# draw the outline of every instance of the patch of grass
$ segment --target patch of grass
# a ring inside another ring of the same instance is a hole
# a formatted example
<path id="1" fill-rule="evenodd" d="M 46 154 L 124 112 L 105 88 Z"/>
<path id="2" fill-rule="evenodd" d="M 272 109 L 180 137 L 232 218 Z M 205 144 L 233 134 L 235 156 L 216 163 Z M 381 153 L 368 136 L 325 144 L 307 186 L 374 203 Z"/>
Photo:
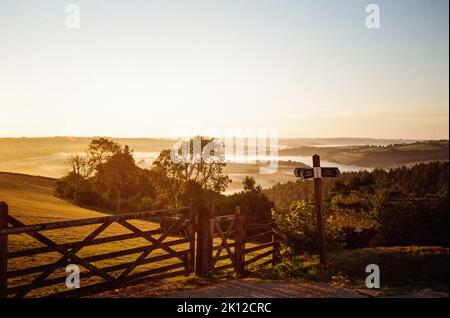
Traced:
<path id="1" fill-rule="evenodd" d="M 378 264 L 381 274 L 381 288 L 386 291 L 417 290 L 429 289 L 439 291 L 448 291 L 449 271 L 449 249 L 441 247 L 430 247 L 411 246 L 407 247 L 383 247 L 334 251 L 329 254 L 329 266 L 321 266 L 317 255 L 298 256 L 277 265 L 272 269 L 264 269 L 258 274 L 262 277 L 273 279 L 296 279 L 308 281 L 318 281 L 327 282 L 338 285 L 356 288 L 365 288 L 365 280 L 368 274 L 364 271 L 368 264 Z"/>

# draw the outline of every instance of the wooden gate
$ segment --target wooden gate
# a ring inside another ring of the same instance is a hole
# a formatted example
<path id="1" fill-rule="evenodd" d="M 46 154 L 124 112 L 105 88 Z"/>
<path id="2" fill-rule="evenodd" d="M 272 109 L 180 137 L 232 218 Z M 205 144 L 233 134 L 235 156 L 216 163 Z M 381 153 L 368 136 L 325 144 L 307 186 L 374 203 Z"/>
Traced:
<path id="1" fill-rule="evenodd" d="M 188 275 L 195 270 L 198 276 L 204 277 L 222 270 L 232 269 L 241 274 L 250 265 L 257 262 L 261 264 L 276 263 L 279 254 L 275 231 L 271 223 L 261 224 L 247 224 L 244 216 L 237 207 L 234 215 L 214 216 L 213 210 L 204 208 L 198 211 L 198 216 L 189 208 L 132 213 L 75 220 L 27 225 L 8 214 L 8 207 L 4 202 L 0 202 L 0 298 L 33 296 L 76 297 L 102 292 L 130 285 L 159 280 L 180 275 Z M 165 229 L 145 228 L 154 223 L 142 221 L 145 219 L 164 216 L 177 216 L 174 222 Z M 67 266 L 73 264 L 79 267 L 80 288 L 69 289 L 67 285 Z M 62 238 L 72 238 L 69 242 L 59 242 L 54 232 L 59 230 L 63 231 Z M 81 237 L 73 240 L 71 234 L 80 228 Z M 113 226 L 121 228 L 122 232 L 107 233 Z M 138 244 L 129 242 L 133 240 L 140 240 Z M 180 233 L 186 233 L 183 237 L 179 238 Z M 108 244 L 115 244 L 112 250 Z M 99 249 L 89 250 L 99 245 Z"/>
<path id="2" fill-rule="evenodd" d="M 194 216 L 190 208 L 133 213 L 85 219 L 30 225 L 26 225 L 8 214 L 8 207 L 4 202 L 0 202 L 0 297 L 23 297 L 37 289 L 65 284 L 67 277 L 66 268 L 67 264 L 77 264 L 85 270 L 79 273 L 82 285 L 78 288 L 61 291 L 57 289 L 52 293 L 45 294 L 51 296 L 76 297 L 113 289 L 129 285 L 181 275 L 187 275 L 194 270 L 195 241 L 194 224 Z M 138 238 L 143 239 L 145 243 L 141 246 L 125 249 L 123 245 L 119 250 L 101 254 L 87 255 L 79 255 L 80 250 L 91 246 L 119 242 L 120 246 L 123 241 Z M 131 220 L 168 215 L 179 215 L 178 220 L 165 231 L 161 229 L 142 230 Z M 68 243 L 58 243 L 46 233 L 55 230 L 64 229 L 66 234 L 73 228 L 94 225 L 95 228 L 81 240 Z M 7 262 L 20 258 L 32 257 L 36 258 L 43 254 L 57 252 L 60 256 L 45 265 L 25 266 L 10 270 Z M 8 251 L 8 240 L 14 235 L 26 235 L 41 243 L 41 246 L 12 251 Z M 101 267 L 95 264 L 96 262 L 120 258 L 134 254 L 138 255 L 134 260 Z M 99 236 L 115 223 L 126 229 L 128 233 L 110 236 Z M 183 225 L 188 228 L 187 237 L 178 238 L 171 236 L 173 230 Z M 27 275 L 32 277 L 25 283 L 17 283 L 17 278 L 22 278 Z M 148 265 L 155 264 L 162 261 L 166 261 L 167 265 L 157 267 Z M 156 251 L 163 252 L 151 257 L 147 257 Z M 88 278 L 93 284 L 84 285 Z"/>
<path id="3" fill-rule="evenodd" d="M 214 216 L 213 210 L 204 209 L 200 211 L 198 218 L 197 262 L 196 271 L 197 275 L 204 277 L 212 273 L 227 269 L 233 268 L 236 272 L 241 273 L 246 270 L 249 265 L 257 262 L 261 265 L 270 264 L 274 264 L 278 261 L 279 255 L 279 245 L 276 236 L 275 228 L 273 223 L 250 224 L 246 222 L 246 217 L 241 212 L 239 207 L 237 207 L 234 215 Z"/>

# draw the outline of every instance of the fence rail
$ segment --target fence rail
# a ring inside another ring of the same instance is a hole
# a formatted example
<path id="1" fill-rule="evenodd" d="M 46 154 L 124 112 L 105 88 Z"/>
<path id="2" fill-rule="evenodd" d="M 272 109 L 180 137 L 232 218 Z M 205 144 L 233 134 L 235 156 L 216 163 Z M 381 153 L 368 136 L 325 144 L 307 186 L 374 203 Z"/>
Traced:
<path id="1" fill-rule="evenodd" d="M 197 247 L 197 275 L 202 276 L 206 276 L 211 272 L 215 272 L 231 268 L 240 273 L 244 272 L 247 266 L 264 259 L 263 265 L 270 263 L 275 264 L 278 260 L 279 248 L 273 223 L 263 223 L 247 224 L 245 215 L 241 213 L 239 207 L 237 207 L 234 215 L 214 216 L 214 213 L 208 210 L 204 210 L 198 215 L 199 225 L 199 239 Z M 247 230 L 263 230 L 255 234 L 247 235 Z M 266 237 L 271 241 L 259 243 L 257 240 Z M 214 242 L 214 237 L 220 238 Z M 251 244 L 251 247 L 246 247 L 246 244 Z M 266 259 L 271 256 L 269 260 Z"/>
<path id="2" fill-rule="evenodd" d="M 20 220 L 8 215 L 8 206 L 3 202 L 0 202 L 0 297 L 24 297 L 34 290 L 66 282 L 66 275 L 61 275 L 61 271 L 69 264 L 76 264 L 88 271 L 80 272 L 80 279 L 95 277 L 98 281 L 86 286 L 63 292 L 50 293 L 51 296 L 81 296 L 104 290 L 108 290 L 140 282 L 176 276 L 176 275 L 193 273 L 195 249 L 194 216 L 190 208 L 185 208 L 124 214 L 77 220 L 29 225 L 23 224 Z M 140 238 L 146 241 L 146 245 L 133 248 L 123 248 L 115 251 L 87 256 L 81 256 L 77 253 L 85 247 L 127 240 Z M 99 225 L 80 241 L 58 244 L 44 231 L 63 229 L 68 231 L 73 228 L 88 225 Z M 173 215 L 180 215 L 179 219 L 166 230 L 159 229 L 146 231 L 128 221 L 149 217 Z M 42 254 L 54 252 L 60 254 L 58 258 L 47 264 L 8 270 L 8 260 L 25 257 L 38 257 Z M 27 248 L 17 251 L 8 252 L 8 238 L 12 235 L 27 235 L 45 246 Z M 139 255 L 132 261 L 101 267 L 93 263 L 100 261 L 107 260 L 135 254 Z M 118 224 L 132 233 L 101 237 L 97 237 L 114 223 Z M 188 236 L 180 239 L 168 240 L 173 230 L 182 225 L 188 226 Z M 175 259 L 175 263 L 159 267 L 135 271 L 140 266 L 159 262 L 170 259 Z M 11 280 L 26 275 L 36 275 L 31 277 L 31 281 L 24 284 L 10 284 Z M 175 250 L 174 247 L 183 244 L 189 247 L 182 250 Z M 147 257 L 154 251 L 164 252 L 166 254 Z"/>
<path id="3" fill-rule="evenodd" d="M 274 264 L 278 261 L 279 247 L 273 224 L 269 223 L 247 224 L 245 216 L 237 206 L 234 215 L 214 216 L 214 210 L 203 207 L 195 212 L 189 208 L 184 208 L 123 214 L 76 220 L 28 225 L 8 214 L 8 207 L 5 202 L 0 202 L 0 298 L 9 297 L 25 297 L 42 288 L 53 288 L 52 292 L 45 292 L 46 297 L 78 297 L 131 285 L 182 275 L 188 275 L 195 271 L 198 276 L 204 277 L 221 270 L 232 269 L 239 273 L 245 272 L 247 266 L 258 262 L 262 264 Z M 54 287 L 66 283 L 67 274 L 64 270 L 68 264 L 76 264 L 84 269 L 80 274 L 81 281 L 90 283 L 74 289 L 59 290 Z M 173 216 L 178 215 L 168 228 L 154 229 L 141 229 L 139 224 L 133 225 L 130 221 L 158 216 Z M 82 226 L 92 227 L 81 240 L 78 236 L 74 241 L 59 243 L 46 232 L 57 230 L 69 231 Z M 13 236 L 28 236 L 39 242 L 41 246 L 28 246 L 19 250 L 8 250 L 8 240 Z M 46 263 L 36 262 L 14 267 L 8 266 L 8 262 L 23 258 L 38 258 L 47 253 L 56 253 L 57 257 Z M 83 249 L 109 243 L 118 244 L 120 248 L 115 250 L 101 249 L 92 254 L 79 252 Z M 112 224 L 121 226 L 129 232 L 100 237 Z M 127 246 L 123 241 L 136 239 L 144 240 L 140 246 Z M 181 237 L 177 236 L 181 225 L 186 234 Z M 29 281 L 24 284 L 23 277 L 27 277 Z M 259 242 L 266 237 L 271 241 Z M 100 266 L 97 262 L 105 262 L 104 266 Z M 116 262 L 117 258 L 122 258 L 120 263 Z M 157 263 L 158 267 L 152 266 Z"/>

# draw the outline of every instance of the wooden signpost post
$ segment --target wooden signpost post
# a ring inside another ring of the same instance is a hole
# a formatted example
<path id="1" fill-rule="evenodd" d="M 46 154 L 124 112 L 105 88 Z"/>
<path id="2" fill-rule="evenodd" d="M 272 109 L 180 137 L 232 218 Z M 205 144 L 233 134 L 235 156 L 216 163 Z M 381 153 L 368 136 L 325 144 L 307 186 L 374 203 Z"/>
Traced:
<path id="1" fill-rule="evenodd" d="M 316 211 L 317 227 L 317 231 L 320 260 L 321 264 L 327 265 L 326 244 L 324 226 L 323 214 L 322 210 L 321 177 L 338 177 L 340 173 L 339 169 L 335 167 L 320 167 L 320 156 L 316 154 L 313 157 L 313 168 L 295 168 L 294 175 L 299 178 L 304 179 L 314 178 L 315 201 Z"/>

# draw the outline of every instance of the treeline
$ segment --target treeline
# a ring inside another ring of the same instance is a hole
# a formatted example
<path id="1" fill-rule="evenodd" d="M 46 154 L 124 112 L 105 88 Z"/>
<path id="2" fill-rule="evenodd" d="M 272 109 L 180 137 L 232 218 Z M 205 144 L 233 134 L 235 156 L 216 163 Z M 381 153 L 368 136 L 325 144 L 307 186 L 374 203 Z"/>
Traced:
<path id="1" fill-rule="evenodd" d="M 425 164 L 418 164 L 410 168 L 403 167 L 387 171 L 376 169 L 372 172 L 364 171 L 344 173 L 338 179 L 324 180 L 324 197 L 323 201 L 327 240 L 330 248 L 348 246 L 350 236 L 359 237 L 358 245 L 386 246 L 407 245 L 434 245 L 449 246 L 448 180 L 449 174 L 449 162 L 432 162 Z M 316 250 L 315 223 L 313 197 L 313 183 L 309 181 L 298 181 L 277 185 L 263 192 L 276 203 L 277 209 L 273 211 L 273 215 L 287 246 L 295 252 Z"/>
<path id="2" fill-rule="evenodd" d="M 323 193 L 326 199 L 337 193 L 348 194 L 353 191 L 363 191 L 374 193 L 388 191 L 394 191 L 406 194 L 413 194 L 421 196 L 428 194 L 446 193 L 448 190 L 449 166 L 448 162 L 435 161 L 435 162 L 418 164 L 409 168 L 405 166 L 389 170 L 375 169 L 371 172 L 366 171 L 350 172 L 345 172 L 337 179 L 323 179 Z M 313 181 L 309 180 L 298 180 L 281 184 L 279 183 L 270 188 L 263 191 L 271 200 L 275 202 L 276 207 L 282 208 L 290 206 L 292 202 L 299 200 L 312 200 L 314 197 Z"/>
<path id="3" fill-rule="evenodd" d="M 195 209 L 202 205 L 214 206 L 216 215 L 234 213 L 235 206 L 240 206 L 241 211 L 248 214 L 249 220 L 270 220 L 274 203 L 267 198 L 260 187 L 255 185 L 254 179 L 249 177 L 244 180 L 242 192 L 227 196 L 221 194 L 232 180 L 222 172 L 226 164 L 224 160 L 207 160 L 204 155 L 207 151 L 211 151 L 211 145 L 216 141 L 206 138 L 196 137 L 189 141 L 190 155 L 193 156 L 194 142 L 200 142 L 202 156 L 191 162 L 173 162 L 169 149 L 163 150 L 153 163 L 150 169 L 142 169 L 137 166 L 133 157 L 133 150 L 114 141 L 104 138 L 97 138 L 92 140 L 84 154 L 72 156 L 69 160 L 71 171 L 57 182 L 55 186 L 55 195 L 73 202 L 78 205 L 108 212 L 121 213 L 189 206 Z"/>

